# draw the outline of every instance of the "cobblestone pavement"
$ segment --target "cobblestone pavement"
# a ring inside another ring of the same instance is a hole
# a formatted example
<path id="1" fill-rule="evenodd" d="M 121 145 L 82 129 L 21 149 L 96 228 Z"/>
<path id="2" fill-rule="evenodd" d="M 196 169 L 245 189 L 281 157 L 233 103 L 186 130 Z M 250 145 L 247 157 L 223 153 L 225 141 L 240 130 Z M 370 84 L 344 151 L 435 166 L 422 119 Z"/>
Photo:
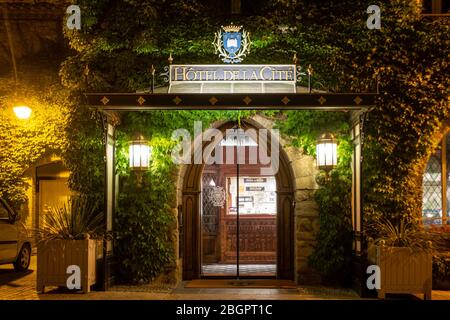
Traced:
<path id="1" fill-rule="evenodd" d="M 29 269 L 25 272 L 15 272 L 14 268 L 12 264 L 4 265 L 0 265 L 0 300 L 35 300 L 40 298 L 36 292 L 36 256 L 32 256 Z"/>
<path id="2" fill-rule="evenodd" d="M 0 266 L 0 300 L 232 300 L 256 300 L 260 299 L 275 300 L 306 300 L 329 299 L 360 299 L 356 293 L 348 289 L 336 289 L 324 287 L 300 287 L 296 289 L 191 289 L 186 288 L 182 285 L 174 289 L 156 289 L 142 287 L 128 286 L 119 286 L 113 287 L 111 291 L 103 292 L 92 292 L 88 294 L 76 293 L 63 293 L 57 290 L 51 290 L 45 294 L 37 294 L 35 289 L 36 273 L 36 256 L 33 256 L 31 261 L 30 268 L 27 272 L 21 273 L 16 273 L 11 265 L 4 265 Z M 433 291 L 433 300 L 450 300 L 450 291 Z"/>

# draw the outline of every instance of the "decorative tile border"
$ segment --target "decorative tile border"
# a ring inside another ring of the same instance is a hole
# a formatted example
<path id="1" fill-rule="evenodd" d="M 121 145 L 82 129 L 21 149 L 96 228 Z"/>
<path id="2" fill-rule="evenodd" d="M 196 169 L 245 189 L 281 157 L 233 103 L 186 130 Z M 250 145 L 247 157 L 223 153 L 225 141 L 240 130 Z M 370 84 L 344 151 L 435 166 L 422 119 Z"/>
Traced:
<path id="1" fill-rule="evenodd" d="M 365 109 L 374 105 L 377 95 L 376 93 L 361 93 L 357 94 L 347 93 L 343 93 L 337 94 L 333 93 L 311 94 L 306 93 L 280 94 L 216 94 L 212 95 L 206 94 L 133 94 L 111 93 L 85 93 L 86 104 L 92 106 L 98 106 L 105 110 L 130 111 L 135 110 L 179 110 L 183 109 L 198 110 L 237 110 L 241 109 L 252 110 L 299 110 L 303 109 L 332 110 L 356 110 Z"/>

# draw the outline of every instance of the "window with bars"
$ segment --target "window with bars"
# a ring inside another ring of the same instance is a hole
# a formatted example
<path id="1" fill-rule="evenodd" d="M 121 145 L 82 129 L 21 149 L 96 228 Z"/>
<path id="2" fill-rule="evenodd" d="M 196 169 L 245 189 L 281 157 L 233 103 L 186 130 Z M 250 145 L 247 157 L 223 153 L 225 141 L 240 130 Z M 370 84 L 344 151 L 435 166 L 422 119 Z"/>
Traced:
<path id="1" fill-rule="evenodd" d="M 432 156 L 429 158 L 423 178 L 423 196 L 422 213 L 425 224 L 446 224 L 450 225 L 450 177 L 448 169 L 450 166 L 450 131 L 444 137 Z"/>

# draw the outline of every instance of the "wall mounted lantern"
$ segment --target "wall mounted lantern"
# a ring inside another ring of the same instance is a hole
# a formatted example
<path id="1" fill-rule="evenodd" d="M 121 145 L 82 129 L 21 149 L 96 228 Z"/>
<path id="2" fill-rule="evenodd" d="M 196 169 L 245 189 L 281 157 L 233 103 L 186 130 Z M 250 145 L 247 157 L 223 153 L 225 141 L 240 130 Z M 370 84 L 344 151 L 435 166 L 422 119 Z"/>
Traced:
<path id="1" fill-rule="evenodd" d="M 17 118 L 22 120 L 26 120 L 30 118 L 32 111 L 32 110 L 30 107 L 26 106 L 15 106 L 14 105 L 13 110 Z"/>
<path id="2" fill-rule="evenodd" d="M 140 172 L 148 170 L 151 157 L 151 149 L 148 143 L 148 139 L 147 141 L 142 134 L 135 134 L 129 144 L 129 165 L 131 170 L 136 172 Z"/>
<path id="3" fill-rule="evenodd" d="M 335 168 L 337 164 L 337 141 L 334 136 L 330 133 L 325 133 L 319 137 L 316 143 L 316 153 L 317 165 L 318 169 L 323 170 L 328 174 L 331 170 Z"/>

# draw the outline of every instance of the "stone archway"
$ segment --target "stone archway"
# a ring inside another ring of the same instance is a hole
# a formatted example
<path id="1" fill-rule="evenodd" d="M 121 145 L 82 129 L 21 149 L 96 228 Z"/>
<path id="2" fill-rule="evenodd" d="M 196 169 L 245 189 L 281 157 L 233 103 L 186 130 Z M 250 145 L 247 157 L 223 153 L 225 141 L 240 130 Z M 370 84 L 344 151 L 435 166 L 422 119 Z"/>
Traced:
<path id="1" fill-rule="evenodd" d="M 201 209 L 201 179 L 205 164 L 192 164 L 185 167 L 182 181 L 182 204 L 181 209 L 182 215 L 180 229 L 180 247 L 182 254 L 182 278 L 185 280 L 195 279 L 200 277 L 201 262 L 201 247 L 200 243 L 201 221 L 200 215 Z M 295 183 L 294 174 L 291 168 L 289 159 L 282 147 L 279 154 L 279 169 L 275 175 L 277 186 L 277 239 L 278 243 L 277 266 L 277 278 L 294 280 L 295 276 L 295 212 L 294 199 Z M 249 119 L 241 122 L 249 128 L 258 129 L 265 129 L 258 121 Z M 233 127 L 235 122 L 225 122 L 217 123 L 214 127 L 222 132 Z M 268 143 L 270 148 L 271 141 L 274 137 L 270 137 Z M 208 143 L 203 143 L 204 147 Z"/>

